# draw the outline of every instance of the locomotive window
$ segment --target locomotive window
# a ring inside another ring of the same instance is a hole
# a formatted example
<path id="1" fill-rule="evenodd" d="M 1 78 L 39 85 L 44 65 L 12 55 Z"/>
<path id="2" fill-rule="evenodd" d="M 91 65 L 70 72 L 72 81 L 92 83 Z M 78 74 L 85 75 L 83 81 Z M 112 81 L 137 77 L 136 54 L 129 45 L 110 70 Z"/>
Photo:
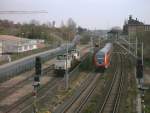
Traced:
<path id="1" fill-rule="evenodd" d="M 57 55 L 57 60 L 63 60 L 64 59 L 64 55 L 59 55 L 58 57 Z"/>

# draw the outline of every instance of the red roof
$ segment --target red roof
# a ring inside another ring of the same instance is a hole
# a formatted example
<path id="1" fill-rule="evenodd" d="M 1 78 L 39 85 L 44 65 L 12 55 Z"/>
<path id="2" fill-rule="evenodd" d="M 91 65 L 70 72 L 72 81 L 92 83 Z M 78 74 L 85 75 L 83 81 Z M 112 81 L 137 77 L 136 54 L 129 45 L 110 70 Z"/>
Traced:
<path id="1" fill-rule="evenodd" d="M 22 38 L 10 35 L 0 35 L 0 41 L 20 41 Z"/>

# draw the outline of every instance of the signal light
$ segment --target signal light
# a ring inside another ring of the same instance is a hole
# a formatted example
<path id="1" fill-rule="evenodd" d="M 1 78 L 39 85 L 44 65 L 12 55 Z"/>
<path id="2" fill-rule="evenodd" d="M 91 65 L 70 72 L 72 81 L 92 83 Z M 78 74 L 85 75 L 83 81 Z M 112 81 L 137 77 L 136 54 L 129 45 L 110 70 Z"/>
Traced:
<path id="1" fill-rule="evenodd" d="M 139 78 L 143 78 L 143 70 L 142 59 L 137 59 L 136 68 L 136 77 Z"/>
<path id="2" fill-rule="evenodd" d="M 36 75 L 41 75 L 42 70 L 41 69 L 42 67 L 41 62 L 41 58 L 40 57 L 36 57 L 35 66 L 35 71 Z"/>
<path id="3" fill-rule="evenodd" d="M 39 76 L 35 76 L 34 79 L 35 82 L 40 82 L 40 80 Z"/>

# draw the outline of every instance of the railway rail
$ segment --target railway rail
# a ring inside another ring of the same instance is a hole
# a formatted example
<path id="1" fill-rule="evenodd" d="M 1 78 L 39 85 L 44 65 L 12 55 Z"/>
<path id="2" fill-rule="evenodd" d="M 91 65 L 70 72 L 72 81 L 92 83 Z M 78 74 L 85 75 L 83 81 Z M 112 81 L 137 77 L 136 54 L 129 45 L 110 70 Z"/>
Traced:
<path id="1" fill-rule="evenodd" d="M 32 92 L 30 93 L 25 96 L 24 96 L 17 101 L 13 104 L 8 107 L 8 108 L 4 110 L 3 109 L 4 113 L 10 113 L 8 112 L 14 113 L 12 112 L 16 113 L 18 113 L 20 112 L 16 110 L 20 109 L 18 108 L 23 109 L 25 107 L 27 106 L 25 105 L 32 105 L 32 99 L 33 95 L 32 97 Z M 21 88 L 27 84 L 28 84 L 33 81 L 28 81 L 28 80 L 33 78 L 32 74 L 31 76 L 30 76 L 20 83 L 20 82 L 15 85 L 15 86 L 8 88 L 4 89 L 7 91 L 5 91 L 5 95 L 3 95 L 1 99 L 5 98 L 12 94 L 12 93 L 16 91 L 20 88 Z M 51 87 L 54 87 L 60 79 L 61 78 L 52 77 L 50 81 L 44 85 L 40 87 L 39 92 L 39 94 L 40 97 L 45 94 L 43 93 L 46 92 L 48 90 L 54 89 Z M 49 73 L 51 73 L 46 70 L 50 68 L 48 66 L 46 69 L 45 67 L 43 74 Z M 19 85 L 19 87 L 16 86 Z M 51 69 L 50 71 L 52 71 Z M 45 74 L 44 76 L 46 76 Z"/>
<path id="2" fill-rule="evenodd" d="M 117 113 L 119 112 L 119 108 L 121 101 L 121 99 L 124 87 L 125 87 L 124 84 L 126 76 L 125 77 L 126 73 L 125 66 L 126 65 L 125 58 L 122 54 L 119 54 L 122 52 L 118 52 L 117 54 L 119 59 L 115 64 L 116 64 L 115 68 L 115 72 L 112 80 L 110 84 L 108 83 L 109 88 L 105 96 L 104 102 L 103 102 L 102 106 L 98 108 L 97 113 Z M 79 93 L 78 94 L 78 95 L 73 96 L 71 100 L 69 100 L 67 104 L 65 104 L 61 109 L 60 107 L 58 111 L 54 112 L 57 113 L 81 113 L 89 98 L 92 94 L 96 88 L 96 83 L 93 77 L 93 79 L 90 83 L 90 84 L 91 85 L 87 84 L 90 80 L 85 82 L 84 87 L 81 88 Z"/>
<path id="3" fill-rule="evenodd" d="M 95 80 L 93 84 L 91 84 L 92 86 L 93 87 L 89 88 L 88 93 L 83 96 L 85 96 L 84 99 L 83 98 L 80 104 L 75 111 L 75 113 L 81 113 L 88 100 L 95 90 L 97 86 L 96 83 L 96 82 Z M 98 77 L 95 77 L 95 79 L 98 79 Z M 98 74 L 98 76 L 99 76 L 99 75 Z M 90 86 L 89 85 L 89 87 L 90 87 Z"/>
<path id="4" fill-rule="evenodd" d="M 29 108 L 31 112 L 32 108 L 31 110 L 33 103 L 32 93 L 29 93 L 29 94 L 21 98 L 13 104 L 9 106 L 8 106 L 6 110 L 3 109 L 4 113 L 23 113 L 29 110 Z M 37 101 L 40 101 L 51 94 L 52 94 L 53 90 L 55 90 L 61 81 L 63 81 L 63 78 L 51 77 L 53 78 L 50 81 L 39 89 L 39 94 L 38 92 L 39 96 L 37 97 L 39 97 Z M 27 78 L 20 82 L 19 82 L 12 87 L 8 88 L 5 89 L 5 91 L 8 93 L 2 97 L 6 97 L 19 88 L 23 87 L 24 85 L 29 83 L 29 81 L 28 80 L 33 78 L 34 73 L 32 74 L 30 74 Z M 52 74 L 51 72 L 53 71 L 53 65 L 52 65 L 50 66 L 49 66 L 45 68 L 44 69 L 42 73 L 42 75 L 48 74 L 46 75 L 47 77 L 50 73 L 52 77 Z M 19 87 L 16 86 L 20 85 L 19 86 Z M 4 89 L 2 90 L 4 91 Z"/>
<path id="5" fill-rule="evenodd" d="M 121 100 L 122 93 L 124 86 L 123 87 L 125 76 L 124 71 L 125 73 L 124 64 L 125 66 L 125 61 L 122 55 L 118 55 L 120 56 L 120 62 L 118 66 L 118 68 L 115 72 L 114 76 L 109 89 L 105 97 L 104 101 L 102 105 L 98 111 L 98 113 L 117 113 L 119 108 L 120 98 Z"/>
<path id="6" fill-rule="evenodd" d="M 60 83 L 64 82 L 64 78 L 54 78 L 56 79 L 52 80 L 52 83 L 47 84 L 46 87 L 42 87 L 44 88 L 39 91 L 39 96 L 37 100 L 38 101 L 43 101 L 41 100 L 47 97 L 45 96 L 51 96 L 49 95 L 53 94 L 53 92 L 57 87 L 59 84 Z M 23 107 L 23 109 L 17 113 L 25 113 L 23 112 L 27 113 L 28 109 L 29 111 L 33 110 L 31 109 L 33 104 L 31 100 L 27 100 L 29 101 L 25 103 L 30 103 L 25 107 Z M 70 73 L 71 77 L 70 75 L 71 78 L 69 79 L 73 79 L 75 76 L 73 75 L 78 73 L 76 73 L 77 67 L 78 69 L 80 64 L 78 64 L 78 65 L 75 69 L 70 72 L 71 74 Z M 48 72 L 48 70 L 46 70 L 50 68 L 48 67 L 45 71 L 46 72 Z M 84 60 L 84 59 L 85 58 L 81 59 Z M 13 112 L 16 113 L 16 112 L 17 111 Z M 87 56 L 86 54 L 85 57 Z"/>
<path id="7" fill-rule="evenodd" d="M 22 87 L 26 84 L 30 83 L 31 81 L 32 79 L 33 81 L 34 72 L 31 72 L 31 75 L 30 72 L 28 72 L 28 74 L 25 78 L 25 79 L 20 81 L 14 85 L 10 86 L 12 87 L 2 86 L 0 88 L 0 92 L 5 92 L 1 94 L 4 94 L 0 96 L 0 100 L 1 100 L 11 94 L 18 89 Z M 53 66 L 49 66 L 43 69 L 43 75 L 45 75 L 49 73 L 49 71 L 52 67 Z"/>
<path id="8" fill-rule="evenodd" d="M 34 102 L 33 104 L 33 98 L 32 94 L 30 94 L 20 100 L 9 108 L 5 113 L 23 113 L 28 111 L 28 109 L 31 113 Z M 58 84 L 62 79 L 60 78 L 53 78 L 51 81 L 44 86 L 39 89 L 38 93 L 38 97 L 37 102 L 42 100 L 45 96 L 49 95 L 50 97 L 50 95 L 53 91 L 53 90 L 57 88 Z"/>
<path id="9" fill-rule="evenodd" d="M 89 77 L 85 80 L 82 86 L 80 87 L 79 92 L 75 93 L 72 97 L 72 98 L 69 99 L 66 104 L 63 105 L 65 106 L 61 106 L 57 111 L 54 112 L 57 113 L 79 113 L 83 110 L 82 109 L 86 103 L 87 101 L 94 91 L 96 87 L 96 83 L 98 78 L 99 78 L 100 75 L 95 73 L 89 73 Z"/>

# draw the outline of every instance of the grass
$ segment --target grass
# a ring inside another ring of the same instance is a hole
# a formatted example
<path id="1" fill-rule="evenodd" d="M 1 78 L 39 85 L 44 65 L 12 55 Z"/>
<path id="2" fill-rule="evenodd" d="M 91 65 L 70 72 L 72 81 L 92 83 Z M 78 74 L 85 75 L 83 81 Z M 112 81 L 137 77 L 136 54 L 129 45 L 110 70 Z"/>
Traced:
<path id="1" fill-rule="evenodd" d="M 71 85 L 70 83 L 70 88 L 67 90 L 62 89 L 60 88 L 62 84 L 61 83 L 60 87 L 57 88 L 55 94 L 51 97 L 49 97 L 49 96 L 44 99 L 46 100 L 41 101 L 39 108 L 40 112 L 39 110 L 39 113 L 48 113 L 48 111 L 52 111 L 50 113 L 56 110 L 54 109 L 56 108 L 61 104 L 67 100 L 69 98 L 75 94 L 76 89 L 77 91 L 77 87 L 79 87 L 83 82 L 87 76 L 88 74 L 85 72 L 83 72 L 82 75 L 80 74 L 77 75 L 76 78 L 70 81 Z M 79 83 L 76 82 L 81 82 Z"/>
<path id="2" fill-rule="evenodd" d="M 92 60 L 93 56 L 91 53 L 88 53 L 88 55 L 85 60 L 81 63 L 80 68 L 80 69 L 84 71 L 93 70 L 93 61 L 92 63 L 93 59 Z"/>
<path id="3" fill-rule="evenodd" d="M 137 92 L 136 80 L 134 74 L 134 65 L 132 64 L 132 60 L 130 59 L 127 64 L 126 67 L 125 67 L 128 73 L 126 74 L 128 74 L 127 83 L 127 87 L 126 92 L 127 92 L 124 96 L 124 98 L 126 98 L 124 101 L 124 108 L 123 112 L 126 113 L 134 113 L 136 109 L 136 102 L 135 104 L 136 100 Z"/>
<path id="4" fill-rule="evenodd" d="M 144 99 L 145 101 L 145 105 L 146 105 L 145 109 L 145 113 L 150 113 L 150 89 L 148 90 L 146 90 Z"/>
<path id="5" fill-rule="evenodd" d="M 144 61 L 145 66 L 150 67 L 150 58 L 145 58 Z"/>
<path id="6" fill-rule="evenodd" d="M 90 97 L 88 104 L 87 102 L 87 106 L 83 109 L 83 113 L 93 113 L 97 111 L 102 103 L 103 100 L 105 95 L 104 94 L 105 92 L 103 91 L 107 91 L 104 89 L 108 89 L 105 87 L 107 87 L 107 83 L 111 81 L 112 77 L 112 74 L 114 70 L 113 68 L 109 68 L 105 71 L 105 73 L 101 75 L 103 76 L 100 76 L 99 80 L 97 82 L 97 86 L 95 91 L 91 98 Z M 106 86 L 103 85 L 106 84 Z"/>

